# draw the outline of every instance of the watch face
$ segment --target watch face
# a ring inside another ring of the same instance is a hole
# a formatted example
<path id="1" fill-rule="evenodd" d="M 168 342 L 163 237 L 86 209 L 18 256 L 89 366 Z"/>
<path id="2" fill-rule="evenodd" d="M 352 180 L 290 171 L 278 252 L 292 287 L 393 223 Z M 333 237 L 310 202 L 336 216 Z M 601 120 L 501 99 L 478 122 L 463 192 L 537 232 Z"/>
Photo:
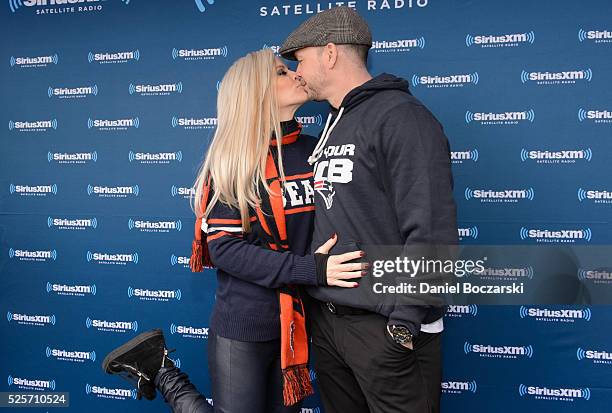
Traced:
<path id="1" fill-rule="evenodd" d="M 412 336 L 407 328 L 402 326 L 394 326 L 391 330 L 393 337 L 395 341 L 401 344 L 405 344 L 412 341 Z"/>

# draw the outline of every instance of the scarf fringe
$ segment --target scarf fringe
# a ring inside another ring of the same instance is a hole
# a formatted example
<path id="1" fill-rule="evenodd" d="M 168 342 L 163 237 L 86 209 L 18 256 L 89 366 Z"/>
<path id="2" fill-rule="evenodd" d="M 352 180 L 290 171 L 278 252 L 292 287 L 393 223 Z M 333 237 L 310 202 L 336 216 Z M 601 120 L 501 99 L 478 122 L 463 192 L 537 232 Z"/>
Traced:
<path id="1" fill-rule="evenodd" d="M 198 240 L 192 240 L 192 252 L 189 263 L 192 272 L 202 272 L 204 267 L 209 268 L 214 268 L 212 263 L 207 245 L 203 245 L 202 241 Z"/>
<path id="2" fill-rule="evenodd" d="M 292 366 L 288 367 L 282 371 L 283 377 L 283 390 L 284 406 L 290 406 L 295 404 L 314 393 L 314 392 L 310 378 L 309 368 L 304 364 L 302 365 Z"/>

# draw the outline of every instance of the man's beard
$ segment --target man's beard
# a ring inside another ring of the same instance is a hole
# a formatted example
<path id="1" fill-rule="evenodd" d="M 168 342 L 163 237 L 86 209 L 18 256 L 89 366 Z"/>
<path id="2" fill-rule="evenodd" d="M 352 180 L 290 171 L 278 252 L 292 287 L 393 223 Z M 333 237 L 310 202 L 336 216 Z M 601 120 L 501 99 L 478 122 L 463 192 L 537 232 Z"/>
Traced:
<path id="1" fill-rule="evenodd" d="M 319 101 L 323 101 L 326 99 L 322 99 L 316 89 L 313 89 L 307 85 L 304 87 L 308 96 L 309 100 L 314 101 L 321 102 Z"/>

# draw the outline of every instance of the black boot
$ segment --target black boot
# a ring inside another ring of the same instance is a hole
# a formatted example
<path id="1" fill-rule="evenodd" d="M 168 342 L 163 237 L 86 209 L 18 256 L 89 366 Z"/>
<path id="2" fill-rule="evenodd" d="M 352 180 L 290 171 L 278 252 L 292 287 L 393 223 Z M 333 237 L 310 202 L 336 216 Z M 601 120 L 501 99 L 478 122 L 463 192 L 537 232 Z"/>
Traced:
<path id="1" fill-rule="evenodd" d="M 143 396 L 152 401 L 156 396 L 156 391 L 154 381 L 156 375 L 160 368 L 165 367 L 174 367 L 174 362 L 166 356 L 170 353 L 166 348 L 162 330 L 156 329 L 138 335 L 119 347 L 110 352 L 103 361 L 102 366 L 103 370 L 109 374 L 117 374 L 136 384 L 139 399 Z"/>

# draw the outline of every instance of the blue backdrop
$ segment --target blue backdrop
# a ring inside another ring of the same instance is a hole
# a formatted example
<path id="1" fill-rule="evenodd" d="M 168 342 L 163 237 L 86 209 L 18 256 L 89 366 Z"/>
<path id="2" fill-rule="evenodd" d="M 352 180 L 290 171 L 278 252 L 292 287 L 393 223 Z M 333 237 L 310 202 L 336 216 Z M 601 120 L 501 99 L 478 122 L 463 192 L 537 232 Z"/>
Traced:
<path id="1" fill-rule="evenodd" d="M 216 85 L 231 62 L 248 52 L 265 46 L 277 51 L 285 36 L 313 13 L 336 4 L 327 2 L 196 0 L 169 1 L 138 0 L 5 0 L 1 12 L 2 127 L 0 161 L 0 309 L 7 317 L 0 325 L 3 342 L 0 363 L 1 391 L 68 391 L 71 396 L 70 412 L 168 411 L 162 401 L 137 402 L 129 384 L 102 372 L 99 362 L 109 350 L 140 332 L 161 326 L 181 365 L 205 395 L 211 397 L 206 365 L 208 321 L 215 290 L 214 271 L 192 274 L 187 266 L 194 223 L 188 200 L 195 174 L 215 128 Z M 357 9 L 370 22 L 375 42 L 370 55 L 371 73 L 390 72 L 409 79 L 413 91 L 442 122 L 452 147 L 461 242 L 480 244 L 612 244 L 612 4 L 608 1 L 360 0 L 341 2 Z M 509 412 L 609 412 L 612 399 L 612 310 L 605 307 L 503 307 L 452 306 L 445 320 L 443 412 L 484 411 Z M 328 106 L 310 103 L 299 112 L 307 134 L 318 135 Z M 592 286 L 612 284 L 612 272 L 582 267 L 575 277 Z M 317 396 L 309 398 L 302 412 L 323 412 Z M 497 348 L 521 348 L 507 354 Z"/>

